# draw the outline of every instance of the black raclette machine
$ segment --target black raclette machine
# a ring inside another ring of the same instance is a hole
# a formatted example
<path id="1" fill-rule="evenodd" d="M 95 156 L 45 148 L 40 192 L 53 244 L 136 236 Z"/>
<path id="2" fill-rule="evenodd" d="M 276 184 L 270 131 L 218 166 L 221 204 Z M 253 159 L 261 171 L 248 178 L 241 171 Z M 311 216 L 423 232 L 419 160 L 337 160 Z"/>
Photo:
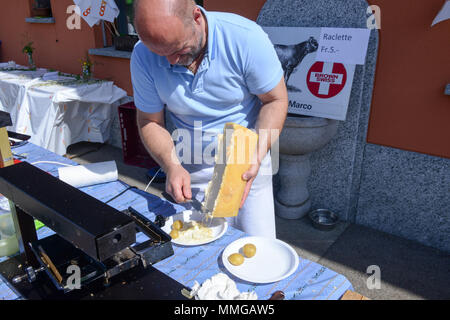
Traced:
<path id="1" fill-rule="evenodd" d="M 0 264 L 0 273 L 16 291 L 26 298 L 33 299 L 58 298 L 91 299 L 183 299 L 181 293 L 182 285 L 154 268 L 151 265 L 174 254 L 170 236 L 159 228 L 165 223 L 162 217 L 152 222 L 131 207 L 124 211 L 119 211 L 26 162 L 16 164 L 0 169 L 0 192 L 13 203 L 12 214 L 21 254 Z M 33 219 L 37 219 L 53 230 L 55 234 L 38 240 Z M 136 232 L 144 232 L 150 238 L 145 242 L 136 245 Z"/>

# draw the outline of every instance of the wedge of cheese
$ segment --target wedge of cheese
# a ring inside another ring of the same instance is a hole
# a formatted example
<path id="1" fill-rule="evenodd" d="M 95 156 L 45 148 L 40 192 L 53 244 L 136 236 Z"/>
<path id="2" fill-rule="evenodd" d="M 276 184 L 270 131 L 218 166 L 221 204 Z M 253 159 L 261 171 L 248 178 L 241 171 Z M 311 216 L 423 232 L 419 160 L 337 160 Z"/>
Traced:
<path id="1" fill-rule="evenodd" d="M 246 183 L 242 176 L 250 167 L 254 158 L 258 140 L 258 134 L 247 128 L 234 123 L 227 123 L 224 128 L 223 134 L 219 135 L 218 145 L 213 175 L 212 179 L 209 183 L 205 191 L 204 210 L 214 217 L 228 217 L 237 216 L 244 191 Z"/>

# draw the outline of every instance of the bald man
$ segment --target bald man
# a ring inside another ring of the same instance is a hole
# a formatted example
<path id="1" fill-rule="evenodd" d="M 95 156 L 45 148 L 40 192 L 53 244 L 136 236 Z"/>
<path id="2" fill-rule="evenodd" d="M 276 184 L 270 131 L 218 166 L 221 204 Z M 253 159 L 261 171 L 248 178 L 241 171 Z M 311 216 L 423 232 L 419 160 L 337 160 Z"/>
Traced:
<path id="1" fill-rule="evenodd" d="M 140 38 L 133 51 L 131 61 L 131 72 L 138 123 L 141 137 L 149 152 L 166 173 L 166 190 L 179 203 L 191 199 L 194 188 L 201 191 L 195 195 L 202 202 L 205 188 L 212 177 L 214 163 L 207 156 L 217 145 L 217 134 L 222 132 L 225 123 L 234 122 L 257 131 L 260 137 L 254 163 L 242 177 L 247 182 L 238 217 L 228 219 L 231 225 L 252 235 L 276 237 L 272 184 L 270 149 L 282 128 L 287 114 L 288 98 L 281 65 L 270 40 L 257 24 L 243 17 L 229 13 L 209 12 L 198 6 L 191 0 L 139 0 L 135 5 L 135 26 Z M 175 129 L 176 134 L 170 133 Z"/>

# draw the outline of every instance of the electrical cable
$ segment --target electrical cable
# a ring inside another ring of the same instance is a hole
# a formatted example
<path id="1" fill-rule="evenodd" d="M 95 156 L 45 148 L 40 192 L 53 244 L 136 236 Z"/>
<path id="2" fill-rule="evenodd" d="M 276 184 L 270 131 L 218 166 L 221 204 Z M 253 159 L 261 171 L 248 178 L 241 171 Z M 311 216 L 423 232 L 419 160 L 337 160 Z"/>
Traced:
<path id="1" fill-rule="evenodd" d="M 106 204 L 114 200 L 123 194 L 127 191 L 131 189 L 136 189 L 140 190 L 135 186 L 128 186 L 127 188 L 122 191 L 118 194 L 113 197 L 105 202 L 104 203 Z"/>
<path id="2" fill-rule="evenodd" d="M 146 192 L 148 188 L 153 181 L 157 176 L 159 172 L 160 172 L 162 168 L 160 167 L 153 177 L 147 185 L 144 191 L 145 192 Z"/>
<path id="3" fill-rule="evenodd" d="M 31 165 L 42 163 L 53 164 L 57 164 L 67 166 L 76 166 L 74 165 L 69 164 L 53 161 L 37 161 L 30 164 L 33 164 Z"/>
<path id="4" fill-rule="evenodd" d="M 138 187 L 134 186 L 130 186 L 128 187 L 112 198 L 106 201 L 105 204 L 110 202 L 117 198 L 123 194 L 127 191 L 131 189 L 135 189 L 140 190 Z M 157 175 L 161 170 L 161 168 L 159 168 L 155 175 L 153 177 L 147 185 L 144 191 L 146 193 L 148 188 L 156 177 Z"/>

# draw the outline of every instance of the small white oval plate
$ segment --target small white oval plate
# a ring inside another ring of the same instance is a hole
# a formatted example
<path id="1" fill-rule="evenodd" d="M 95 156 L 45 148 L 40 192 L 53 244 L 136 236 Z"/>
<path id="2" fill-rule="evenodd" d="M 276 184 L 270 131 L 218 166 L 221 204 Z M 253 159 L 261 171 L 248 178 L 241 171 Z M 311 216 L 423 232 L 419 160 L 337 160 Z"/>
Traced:
<path id="1" fill-rule="evenodd" d="M 281 240 L 262 237 L 252 236 L 236 240 L 227 246 L 224 250 L 222 256 L 222 260 L 225 267 L 231 274 L 243 280 L 254 283 L 269 283 L 281 280 L 289 276 L 297 270 L 299 262 L 298 256 L 293 248 Z M 228 260 L 228 256 L 234 253 L 242 253 L 242 247 L 249 243 L 256 245 L 256 255 L 248 259 L 244 257 L 244 261 L 241 265 L 237 266 L 232 265 Z"/>
<path id="2" fill-rule="evenodd" d="M 228 227 L 227 221 L 223 218 L 213 218 L 210 225 L 209 222 L 206 226 L 212 229 L 213 236 L 211 239 L 198 241 L 199 242 L 192 242 L 186 243 L 177 239 L 172 239 L 172 243 L 185 246 L 194 246 L 206 244 L 214 241 L 218 239 L 223 236 L 226 231 Z M 198 222 L 202 222 L 203 214 L 198 211 L 187 210 L 171 216 L 166 220 L 165 225 L 161 229 L 169 235 L 172 230 L 172 225 L 175 220 L 180 220 L 184 223 L 194 221 Z"/>

